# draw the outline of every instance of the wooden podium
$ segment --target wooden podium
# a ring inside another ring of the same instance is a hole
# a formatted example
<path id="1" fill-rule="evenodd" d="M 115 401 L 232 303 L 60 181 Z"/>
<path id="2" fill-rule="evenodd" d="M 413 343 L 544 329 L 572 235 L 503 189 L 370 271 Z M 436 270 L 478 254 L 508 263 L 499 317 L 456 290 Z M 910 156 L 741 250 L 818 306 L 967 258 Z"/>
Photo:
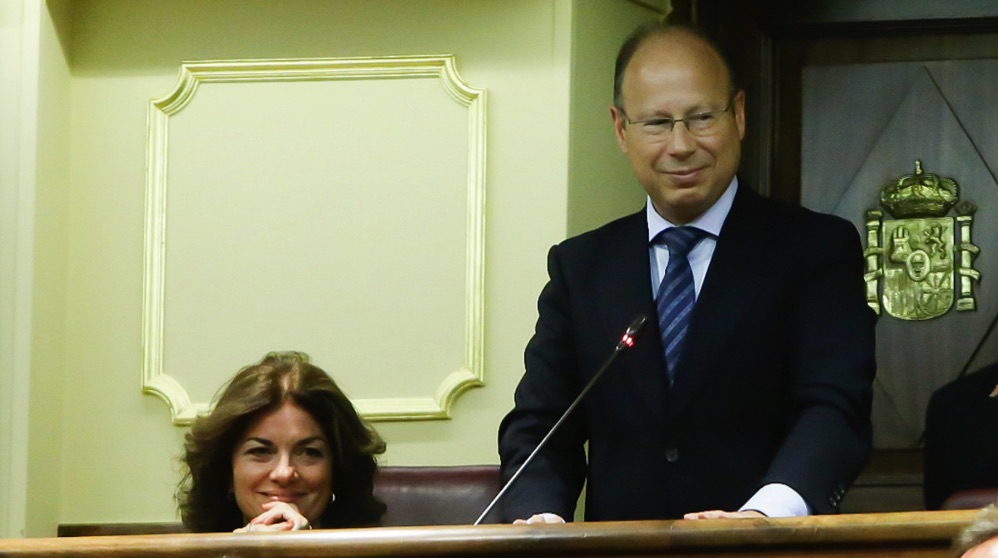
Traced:
<path id="1" fill-rule="evenodd" d="M 714 557 L 952 557 L 951 540 L 974 517 L 976 510 L 856 514 L 778 519 L 614 522 L 532 526 L 495 525 L 430 527 L 394 527 L 267 534 L 185 534 L 106 536 L 0 540 L 0 557 L 167 557 L 314 558 L 470 556 L 481 557 L 635 557 L 639 556 Z"/>

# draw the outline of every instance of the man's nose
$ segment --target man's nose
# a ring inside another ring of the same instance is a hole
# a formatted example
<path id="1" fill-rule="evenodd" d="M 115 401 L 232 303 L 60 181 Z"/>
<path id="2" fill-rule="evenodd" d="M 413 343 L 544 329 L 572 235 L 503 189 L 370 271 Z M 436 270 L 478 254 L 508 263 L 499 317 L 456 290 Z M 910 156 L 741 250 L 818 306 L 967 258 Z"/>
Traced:
<path id="1" fill-rule="evenodd" d="M 689 154 L 696 150 L 697 144 L 696 139 L 686 126 L 686 122 L 676 122 L 673 126 L 671 133 L 667 141 L 669 153 L 673 155 Z"/>

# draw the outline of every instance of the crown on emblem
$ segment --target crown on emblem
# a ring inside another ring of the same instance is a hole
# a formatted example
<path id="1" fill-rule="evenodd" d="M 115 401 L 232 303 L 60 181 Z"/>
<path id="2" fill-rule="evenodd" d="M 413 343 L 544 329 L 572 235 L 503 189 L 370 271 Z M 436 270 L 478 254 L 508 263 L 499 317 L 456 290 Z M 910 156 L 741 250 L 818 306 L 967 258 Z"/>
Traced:
<path id="1" fill-rule="evenodd" d="M 902 176 L 894 181 L 886 183 L 881 190 L 881 204 L 894 218 L 931 217 L 940 217 L 946 215 L 959 200 L 958 186 L 954 180 L 933 174 L 924 174 L 920 160 L 915 160 L 915 174 Z"/>

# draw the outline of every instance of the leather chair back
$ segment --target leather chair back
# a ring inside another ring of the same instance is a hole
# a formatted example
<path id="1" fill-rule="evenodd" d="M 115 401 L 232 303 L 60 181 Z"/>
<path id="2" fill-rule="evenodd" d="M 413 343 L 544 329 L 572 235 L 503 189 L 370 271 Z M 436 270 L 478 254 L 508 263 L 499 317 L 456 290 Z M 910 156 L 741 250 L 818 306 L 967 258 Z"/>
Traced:
<path id="1" fill-rule="evenodd" d="M 386 526 L 445 525 L 473 524 L 501 488 L 498 465 L 473 465 L 469 466 L 400 466 L 380 468 L 375 481 L 374 494 L 388 506 L 382 524 Z M 498 523 L 498 513 L 494 511 L 482 523 Z"/>
<path id="2" fill-rule="evenodd" d="M 388 526 L 445 525 L 473 524 L 501 488 L 498 465 L 473 465 L 469 466 L 400 466 L 379 468 L 375 482 L 374 493 L 388 506 L 381 525 Z M 128 523 L 59 524 L 57 536 L 87 536 L 179 533 L 185 530 L 180 522 Z M 498 523 L 498 513 L 494 511 L 482 523 Z"/>
<path id="3" fill-rule="evenodd" d="M 993 503 L 998 502 L 998 487 L 994 488 L 984 488 L 970 489 L 956 492 L 945 499 L 941 506 L 941 510 L 976 509 L 982 508 Z"/>

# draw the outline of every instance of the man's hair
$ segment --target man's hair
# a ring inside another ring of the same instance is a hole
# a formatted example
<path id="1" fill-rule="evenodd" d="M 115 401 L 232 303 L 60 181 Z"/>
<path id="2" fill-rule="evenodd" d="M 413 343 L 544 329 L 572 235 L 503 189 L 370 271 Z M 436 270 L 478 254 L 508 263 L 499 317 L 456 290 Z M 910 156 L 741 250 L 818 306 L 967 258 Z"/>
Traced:
<path id="1" fill-rule="evenodd" d="M 663 21 L 644 24 L 633 31 L 623 43 L 618 52 L 615 64 L 615 68 L 613 92 L 613 104 L 618 110 L 623 110 L 622 87 L 625 72 L 632 58 L 641 45 L 650 38 L 658 37 L 676 33 L 684 33 L 702 41 L 713 51 L 717 54 L 728 76 L 729 88 L 729 96 L 734 94 L 737 88 L 732 66 L 723 49 L 702 29 L 692 24 L 682 23 L 668 23 Z"/>
<path id="2" fill-rule="evenodd" d="M 998 536 L 998 504 L 990 504 L 982 509 L 966 527 L 958 534 L 954 540 L 954 547 L 958 552 L 957 556 L 960 556 L 974 547 L 992 538 Z"/>
<path id="3" fill-rule="evenodd" d="M 325 528 L 367 526 L 378 524 L 386 506 L 373 496 L 373 480 L 377 466 L 375 456 L 385 451 L 385 444 L 376 432 L 360 418 L 348 398 L 326 372 L 310 363 L 308 355 L 298 352 L 271 352 L 258 363 L 241 369 L 225 386 L 211 413 L 197 418 L 186 436 L 182 461 L 187 471 L 178 488 L 177 497 L 183 522 L 187 530 L 198 532 L 230 531 L 244 524 L 243 515 L 231 494 L 233 480 L 232 455 L 236 444 L 252 420 L 291 402 L 309 414 L 321 428 L 331 450 L 332 490 L 337 499 L 325 506 L 319 526 Z"/>

